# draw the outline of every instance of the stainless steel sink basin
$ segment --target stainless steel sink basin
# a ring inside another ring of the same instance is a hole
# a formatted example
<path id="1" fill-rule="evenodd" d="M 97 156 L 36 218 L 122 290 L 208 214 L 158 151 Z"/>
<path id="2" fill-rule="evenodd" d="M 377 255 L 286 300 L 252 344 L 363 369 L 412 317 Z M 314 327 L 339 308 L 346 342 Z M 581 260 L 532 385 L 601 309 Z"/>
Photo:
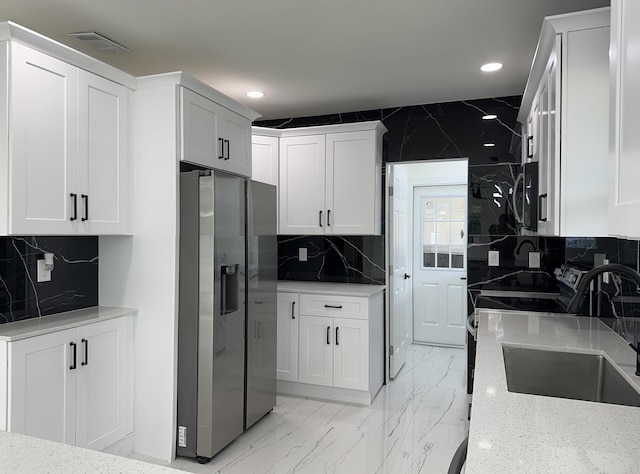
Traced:
<path id="1" fill-rule="evenodd" d="M 522 393 L 640 407 L 640 395 L 605 357 L 600 355 L 541 350 L 503 345 L 508 391 Z"/>

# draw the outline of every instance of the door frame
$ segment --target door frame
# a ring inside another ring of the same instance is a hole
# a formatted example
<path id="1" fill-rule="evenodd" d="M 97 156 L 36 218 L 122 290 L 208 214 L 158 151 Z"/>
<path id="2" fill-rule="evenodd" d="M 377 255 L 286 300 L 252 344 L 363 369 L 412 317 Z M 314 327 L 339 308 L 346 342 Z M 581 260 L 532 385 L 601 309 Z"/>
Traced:
<path id="1" fill-rule="evenodd" d="M 400 166 L 417 167 L 430 168 L 429 172 L 435 172 L 430 176 L 420 176 L 416 178 L 411 178 L 407 190 L 411 197 L 412 204 L 414 187 L 425 186 L 434 186 L 464 184 L 468 186 L 469 158 L 452 158 L 450 159 L 439 159 L 386 163 L 385 170 L 385 268 L 385 282 L 387 290 L 390 288 L 390 280 L 391 250 L 389 246 L 389 237 L 391 232 L 390 225 L 390 214 L 392 210 L 389 205 L 390 186 L 394 183 L 389 183 L 386 177 L 390 176 L 392 167 Z M 387 291 L 385 301 L 385 345 L 384 349 L 385 361 L 385 383 L 390 383 L 390 341 L 391 309 L 393 305 L 391 299 L 391 294 Z M 411 252 L 413 252 L 413 243 L 411 243 Z M 413 213 L 413 203 L 410 209 Z M 413 325 L 410 330 L 413 331 Z"/>

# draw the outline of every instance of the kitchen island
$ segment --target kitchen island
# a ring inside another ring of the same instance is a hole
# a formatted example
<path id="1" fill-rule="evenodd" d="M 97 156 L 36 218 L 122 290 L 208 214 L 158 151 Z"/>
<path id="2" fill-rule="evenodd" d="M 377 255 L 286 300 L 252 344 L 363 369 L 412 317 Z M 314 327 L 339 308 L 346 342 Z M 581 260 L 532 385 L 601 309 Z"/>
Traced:
<path id="1" fill-rule="evenodd" d="M 640 468 L 640 408 L 570 399 L 508 392 L 502 344 L 538 349 L 603 355 L 619 369 L 635 389 L 640 392 L 640 377 L 635 377 L 636 355 L 625 340 L 596 318 L 508 311 L 480 310 L 479 316 L 478 340 L 475 379 L 466 470 L 467 474 L 510 472 L 536 473 L 637 473 Z"/>

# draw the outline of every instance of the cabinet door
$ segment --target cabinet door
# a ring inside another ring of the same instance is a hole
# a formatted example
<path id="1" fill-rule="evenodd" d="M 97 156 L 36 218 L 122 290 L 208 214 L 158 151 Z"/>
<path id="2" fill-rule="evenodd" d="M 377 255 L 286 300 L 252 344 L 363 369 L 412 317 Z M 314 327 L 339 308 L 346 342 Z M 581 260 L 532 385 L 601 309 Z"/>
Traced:
<path id="1" fill-rule="evenodd" d="M 127 234 L 128 214 L 127 210 L 128 196 L 128 104 L 129 90 L 123 86 L 84 71 L 79 71 L 78 80 L 78 174 L 79 232 L 93 234 Z"/>
<path id="2" fill-rule="evenodd" d="M 640 60 L 637 47 L 640 41 L 640 2 L 629 0 L 613 0 L 612 5 L 611 22 L 610 73 L 610 163 L 609 234 L 634 238 L 640 238 L 640 221 L 637 217 L 640 213 L 640 187 L 637 182 L 640 177 L 640 134 L 637 127 L 640 122 L 640 88 L 637 81 L 640 76 Z"/>
<path id="3" fill-rule="evenodd" d="M 279 197 L 279 234 L 308 235 L 323 235 L 326 223 L 325 200 L 325 135 L 313 135 L 298 137 L 284 137 L 280 139 L 280 154 Z"/>
<path id="4" fill-rule="evenodd" d="M 376 154 L 376 135 L 374 131 L 362 131 L 328 134 L 326 136 L 326 211 L 327 215 L 325 233 L 340 235 L 358 235 L 380 233 L 380 203 L 376 198 L 379 194 L 381 184 L 377 182 L 380 178 L 379 167 Z"/>
<path id="5" fill-rule="evenodd" d="M 10 204 L 10 234 L 69 234 L 75 232 L 74 210 L 72 193 L 76 195 L 77 125 L 77 68 L 12 41 L 11 48 L 10 144 L 11 156 L 9 187 Z"/>
<path id="6" fill-rule="evenodd" d="M 77 425 L 76 442 L 78 446 L 101 450 L 126 436 L 127 432 L 126 418 L 127 388 L 127 318 L 117 318 L 110 320 L 80 327 L 77 332 L 78 354 L 78 368 Z"/>
<path id="7" fill-rule="evenodd" d="M 298 382 L 298 341 L 299 303 L 298 294 L 294 293 L 278 293 L 277 310 L 277 379 Z"/>
<path id="8" fill-rule="evenodd" d="M 559 52 L 562 44 L 561 35 L 557 35 L 555 45 L 551 51 L 545 74 L 543 79 L 546 83 L 546 111 L 543 111 L 543 122 L 546 129 L 545 137 L 546 141 L 544 151 L 547 177 L 546 178 L 546 198 L 543 204 L 546 206 L 546 223 L 545 230 L 547 235 L 560 235 L 560 126 L 559 113 L 561 106 L 560 72 L 559 67 Z"/>
<path id="9" fill-rule="evenodd" d="M 333 386 L 338 387 L 362 390 L 368 390 L 369 386 L 369 323 L 365 320 L 334 318 L 334 373 Z"/>
<path id="10" fill-rule="evenodd" d="M 313 384 L 332 386 L 333 382 L 333 319 L 329 318 L 301 315 L 299 323 L 299 382 Z"/>
<path id="11" fill-rule="evenodd" d="M 224 147 L 222 160 L 217 160 L 216 168 L 236 174 L 248 177 L 251 177 L 251 122 L 247 119 L 235 113 L 224 108 L 220 107 L 218 123 L 218 133 L 219 141 Z"/>
<path id="12" fill-rule="evenodd" d="M 213 102 L 181 86 L 180 90 L 181 132 L 181 160 L 208 167 L 218 167 L 219 161 L 223 160 L 223 148 L 217 133 L 219 106 Z"/>
<path id="13" fill-rule="evenodd" d="M 76 329 L 72 329 L 30 338 L 9 343 L 9 411 L 8 430 L 15 432 L 68 444 L 75 444 L 76 414 L 76 390 L 77 372 L 80 367 L 79 348 L 70 344 L 75 342 Z"/>
<path id="14" fill-rule="evenodd" d="M 278 171 L 279 141 L 277 137 L 254 135 L 252 137 L 252 178 L 253 180 L 276 186 L 278 185 Z"/>

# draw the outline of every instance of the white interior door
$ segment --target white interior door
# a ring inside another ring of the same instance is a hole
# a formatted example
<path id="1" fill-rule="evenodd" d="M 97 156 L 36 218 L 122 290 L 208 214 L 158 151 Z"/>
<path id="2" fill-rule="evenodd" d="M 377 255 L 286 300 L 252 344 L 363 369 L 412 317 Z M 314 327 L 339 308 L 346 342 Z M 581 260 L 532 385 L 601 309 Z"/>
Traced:
<path id="1" fill-rule="evenodd" d="M 422 343 L 463 346 L 465 342 L 465 323 L 467 308 L 466 284 L 467 214 L 467 187 L 464 185 L 442 186 L 414 187 L 413 250 L 413 290 L 414 294 L 413 325 L 414 341 Z"/>
<path id="2" fill-rule="evenodd" d="M 386 213 L 389 217 L 389 228 L 387 232 L 389 239 L 389 266 L 390 270 L 389 287 L 390 300 L 389 305 L 389 334 L 390 341 L 389 374 L 390 378 L 394 378 L 406 361 L 407 351 L 412 339 L 411 331 L 412 313 L 412 289 L 409 278 L 411 273 L 410 264 L 411 237 L 410 200 L 410 189 L 407 183 L 407 171 L 405 167 L 399 166 L 389 166 L 388 181 L 393 187 L 393 191 L 388 203 L 391 212 Z"/>

